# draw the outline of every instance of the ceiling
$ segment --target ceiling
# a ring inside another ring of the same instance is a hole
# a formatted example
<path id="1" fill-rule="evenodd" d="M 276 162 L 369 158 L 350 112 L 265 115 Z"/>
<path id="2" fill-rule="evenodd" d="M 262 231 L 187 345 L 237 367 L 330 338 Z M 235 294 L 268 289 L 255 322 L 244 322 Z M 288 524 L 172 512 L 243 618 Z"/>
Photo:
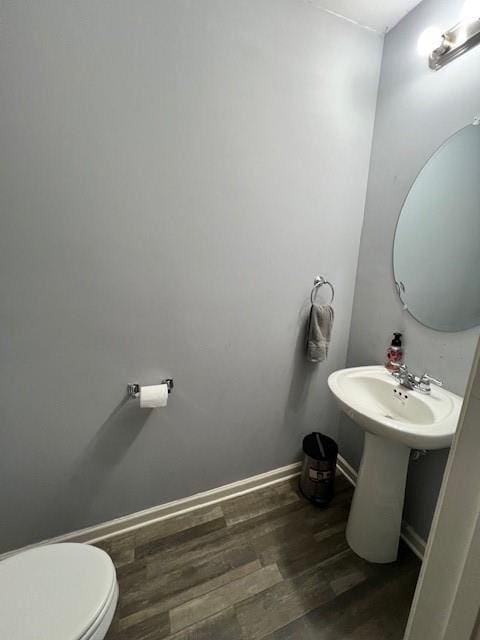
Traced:
<path id="1" fill-rule="evenodd" d="M 373 29 L 382 33 L 386 32 L 392 28 L 410 11 L 419 4 L 420 0 L 312 0 L 312 4 L 316 6 L 341 15 L 362 25 Z"/>

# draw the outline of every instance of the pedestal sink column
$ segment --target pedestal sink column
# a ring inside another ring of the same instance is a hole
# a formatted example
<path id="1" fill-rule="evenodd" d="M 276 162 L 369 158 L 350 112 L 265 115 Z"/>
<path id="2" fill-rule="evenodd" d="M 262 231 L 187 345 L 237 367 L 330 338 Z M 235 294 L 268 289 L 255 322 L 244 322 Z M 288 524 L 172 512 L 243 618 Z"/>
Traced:
<path id="1" fill-rule="evenodd" d="M 349 517 L 346 533 L 347 540 L 353 551 L 363 558 L 371 562 L 386 563 L 395 561 L 397 557 L 410 448 L 394 441 L 366 432 L 362 459 Z"/>

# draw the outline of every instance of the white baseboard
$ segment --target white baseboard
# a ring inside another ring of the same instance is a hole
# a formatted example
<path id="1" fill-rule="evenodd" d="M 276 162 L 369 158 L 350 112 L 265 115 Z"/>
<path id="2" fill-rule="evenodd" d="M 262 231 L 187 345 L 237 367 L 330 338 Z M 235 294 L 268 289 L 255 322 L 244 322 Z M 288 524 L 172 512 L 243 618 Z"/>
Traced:
<path id="1" fill-rule="evenodd" d="M 67 542 L 93 543 L 116 535 L 134 530 L 147 525 L 187 513 L 196 509 L 218 503 L 286 480 L 300 474 L 301 462 L 297 462 L 286 466 L 282 467 L 191 496 L 170 502 L 89 527 L 49 539 L 18 549 L 10 551 L 0 555 L 0 560 L 14 554 L 40 545 Z"/>
<path id="2" fill-rule="evenodd" d="M 404 520 L 402 523 L 402 529 L 401 536 L 405 543 L 406 543 L 419 559 L 423 561 L 425 553 L 426 546 L 426 542 L 415 530 L 415 529 Z"/>
<path id="3" fill-rule="evenodd" d="M 357 478 L 358 474 L 356 470 L 340 455 L 338 455 L 337 460 L 337 468 L 346 478 L 353 486 L 356 486 Z"/>
<path id="4" fill-rule="evenodd" d="M 173 501 L 89 527 L 49 539 L 0 555 L 0 560 L 11 555 L 40 545 L 67 542 L 73 542 L 92 543 L 140 528 L 147 525 L 181 515 L 202 507 L 208 506 L 276 484 L 299 475 L 301 467 L 301 461 L 276 469 L 188 497 Z M 419 558 L 423 559 L 425 548 L 425 542 L 414 530 L 411 526 L 404 522 L 401 535 L 405 542 Z M 357 473 L 346 461 L 343 457 L 338 456 L 337 467 L 350 483 L 355 486 L 357 478 Z"/>
<path id="5" fill-rule="evenodd" d="M 423 561 L 426 546 L 426 542 L 421 537 L 405 520 L 402 524 L 401 536 L 404 541 L 418 558 Z M 358 473 L 340 454 L 337 461 L 337 467 L 340 471 L 353 486 L 355 486 L 357 481 Z"/>

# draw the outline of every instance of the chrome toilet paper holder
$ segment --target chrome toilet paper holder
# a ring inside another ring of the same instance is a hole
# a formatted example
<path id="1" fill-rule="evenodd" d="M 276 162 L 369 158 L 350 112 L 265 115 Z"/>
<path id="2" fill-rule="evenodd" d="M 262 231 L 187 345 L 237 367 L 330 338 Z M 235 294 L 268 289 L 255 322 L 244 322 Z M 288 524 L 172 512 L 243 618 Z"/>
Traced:
<path id="1" fill-rule="evenodd" d="M 134 399 L 139 398 L 140 389 L 141 385 L 138 383 L 128 383 L 127 386 L 127 394 L 129 398 Z M 174 379 L 168 378 L 170 379 L 165 379 L 160 382 L 160 384 L 166 384 L 168 389 L 169 395 L 173 391 L 174 385 Z"/>

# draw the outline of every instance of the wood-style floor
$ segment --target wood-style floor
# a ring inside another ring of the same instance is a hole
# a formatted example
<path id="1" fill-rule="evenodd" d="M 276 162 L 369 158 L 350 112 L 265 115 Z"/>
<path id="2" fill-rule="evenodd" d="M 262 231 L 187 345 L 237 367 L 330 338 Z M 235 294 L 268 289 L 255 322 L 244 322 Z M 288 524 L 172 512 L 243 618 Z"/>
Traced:
<path id="1" fill-rule="evenodd" d="M 346 480 L 338 476 L 336 497 L 328 509 L 322 510 L 314 507 L 299 495 L 295 479 L 133 531 L 97 544 L 110 553 L 117 567 L 120 590 L 119 604 L 107 640 L 335 640 L 401 640 L 418 574 L 419 562 L 407 548 L 402 546 L 398 562 L 388 565 L 374 565 L 361 560 L 347 546 L 344 532 L 352 491 Z"/>

